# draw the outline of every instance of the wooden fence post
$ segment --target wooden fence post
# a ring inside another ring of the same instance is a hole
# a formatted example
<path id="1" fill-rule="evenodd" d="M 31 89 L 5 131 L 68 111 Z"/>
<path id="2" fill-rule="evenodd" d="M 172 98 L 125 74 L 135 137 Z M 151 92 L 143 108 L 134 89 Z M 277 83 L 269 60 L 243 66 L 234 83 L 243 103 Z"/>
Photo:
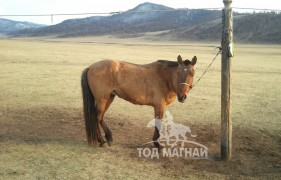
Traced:
<path id="1" fill-rule="evenodd" d="M 232 17 L 232 10 L 231 6 L 232 0 L 223 0 L 224 5 L 224 9 L 222 11 L 222 40 L 221 45 L 222 49 L 221 64 L 221 159 L 227 161 L 231 160 L 232 150 L 232 131 L 231 108 L 231 60 L 233 55 L 232 48 L 232 32 L 233 28 Z"/>

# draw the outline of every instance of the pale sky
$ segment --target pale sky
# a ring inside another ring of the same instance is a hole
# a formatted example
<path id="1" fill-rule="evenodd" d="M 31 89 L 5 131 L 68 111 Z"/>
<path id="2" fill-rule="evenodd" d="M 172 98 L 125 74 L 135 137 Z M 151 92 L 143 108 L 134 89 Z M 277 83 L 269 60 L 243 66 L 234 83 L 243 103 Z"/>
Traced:
<path id="1" fill-rule="evenodd" d="M 95 0 L 0 0 L 0 14 L 0 18 L 3 18 L 21 21 L 27 21 L 44 24 L 51 25 L 51 16 L 43 17 L 2 17 L 1 15 L 7 15 L 22 14 L 26 15 L 35 14 L 52 14 L 75 13 L 101 13 L 108 12 L 125 11 L 133 8 L 140 4 L 145 2 L 149 2 L 163 5 L 174 8 L 208 8 L 223 7 L 223 0 L 180 0 L 126 0 L 121 1 L 113 0 L 103 0 L 99 1 Z M 233 0 L 232 6 L 235 7 L 251 8 L 270 9 L 281 9 L 281 0 Z M 82 18 L 86 16 L 53 16 L 53 24 L 59 23 L 66 19 L 78 18 Z"/>

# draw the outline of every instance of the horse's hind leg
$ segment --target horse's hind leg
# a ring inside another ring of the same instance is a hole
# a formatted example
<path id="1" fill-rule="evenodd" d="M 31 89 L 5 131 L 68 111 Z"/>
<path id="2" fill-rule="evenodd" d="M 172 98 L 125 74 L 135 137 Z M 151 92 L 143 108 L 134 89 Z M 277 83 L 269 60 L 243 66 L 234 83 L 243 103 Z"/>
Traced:
<path id="1" fill-rule="evenodd" d="M 104 121 L 104 117 L 102 117 L 102 120 L 101 125 L 105 133 L 105 137 L 107 141 L 107 144 L 110 146 L 113 140 L 111 131 L 110 130 Z M 107 110 L 113 101 L 115 96 L 116 95 L 111 95 L 110 98 L 107 103 L 105 109 L 106 112 Z"/>
<path id="2" fill-rule="evenodd" d="M 98 114 L 98 140 L 100 143 L 101 148 L 106 142 L 103 137 L 102 132 L 101 128 L 102 129 L 101 123 L 105 112 L 105 109 L 107 101 L 105 100 L 99 100 L 97 101 L 96 102 L 96 106 Z"/>
<path id="3" fill-rule="evenodd" d="M 107 126 L 104 121 L 104 115 L 107 109 L 108 109 L 114 98 L 114 96 L 110 96 L 110 98 L 109 99 L 105 99 L 99 100 L 97 104 L 98 116 L 98 130 L 99 134 L 100 146 L 105 146 L 103 145 L 107 142 L 108 145 L 110 145 L 112 141 L 112 134 L 108 127 Z M 107 141 L 104 140 L 102 134 L 101 129 L 103 129 L 105 133 L 105 137 Z"/>
<path id="4" fill-rule="evenodd" d="M 103 137 L 101 130 L 101 128 L 102 128 L 100 123 L 98 123 L 98 139 L 100 143 L 100 146 L 103 147 L 106 142 Z"/>
<path id="5" fill-rule="evenodd" d="M 112 134 L 108 127 L 107 126 L 103 120 L 101 124 L 101 125 L 105 133 L 105 137 L 107 141 L 107 143 L 110 147 L 113 140 L 112 135 Z"/>

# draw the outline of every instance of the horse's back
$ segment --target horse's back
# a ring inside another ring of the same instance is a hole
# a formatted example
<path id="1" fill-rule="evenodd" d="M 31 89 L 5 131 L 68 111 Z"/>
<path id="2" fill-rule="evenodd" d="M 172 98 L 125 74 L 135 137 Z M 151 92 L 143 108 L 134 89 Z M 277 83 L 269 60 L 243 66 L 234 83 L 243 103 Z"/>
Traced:
<path id="1" fill-rule="evenodd" d="M 91 65 L 89 69 L 91 70 L 89 71 L 92 71 L 96 73 L 105 73 L 105 70 L 112 70 L 110 71 L 118 69 L 119 63 L 119 61 L 109 60 L 102 60 L 100 61 L 99 61 Z"/>
<path id="2" fill-rule="evenodd" d="M 106 70 L 106 71 L 118 73 L 116 72 L 135 72 L 136 70 L 140 70 L 145 68 L 146 66 L 135 64 L 127 62 L 115 60 L 101 60 L 91 65 L 90 68 L 91 69 L 97 73 L 97 72 L 102 73 Z"/>
<path id="3" fill-rule="evenodd" d="M 153 77 L 157 76 L 153 64 L 141 65 L 134 64 L 120 61 L 110 60 L 103 60 L 93 64 L 90 68 L 88 75 L 90 86 L 93 92 L 97 96 L 105 96 L 105 94 L 115 94 L 124 99 L 133 103 L 138 104 L 152 104 L 151 100 L 154 93 L 155 89 L 153 89 L 157 83 Z"/>

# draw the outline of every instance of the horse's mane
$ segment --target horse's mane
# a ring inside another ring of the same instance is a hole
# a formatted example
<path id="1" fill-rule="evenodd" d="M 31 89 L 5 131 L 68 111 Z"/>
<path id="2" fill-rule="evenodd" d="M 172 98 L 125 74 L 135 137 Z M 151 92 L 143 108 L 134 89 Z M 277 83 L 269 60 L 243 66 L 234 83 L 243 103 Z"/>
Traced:
<path id="1" fill-rule="evenodd" d="M 161 64 L 166 65 L 169 67 L 175 67 L 179 66 L 178 62 L 175 61 L 161 60 L 156 61 Z M 188 60 L 184 60 L 186 61 L 183 61 L 186 66 L 188 66 L 191 62 Z"/>

